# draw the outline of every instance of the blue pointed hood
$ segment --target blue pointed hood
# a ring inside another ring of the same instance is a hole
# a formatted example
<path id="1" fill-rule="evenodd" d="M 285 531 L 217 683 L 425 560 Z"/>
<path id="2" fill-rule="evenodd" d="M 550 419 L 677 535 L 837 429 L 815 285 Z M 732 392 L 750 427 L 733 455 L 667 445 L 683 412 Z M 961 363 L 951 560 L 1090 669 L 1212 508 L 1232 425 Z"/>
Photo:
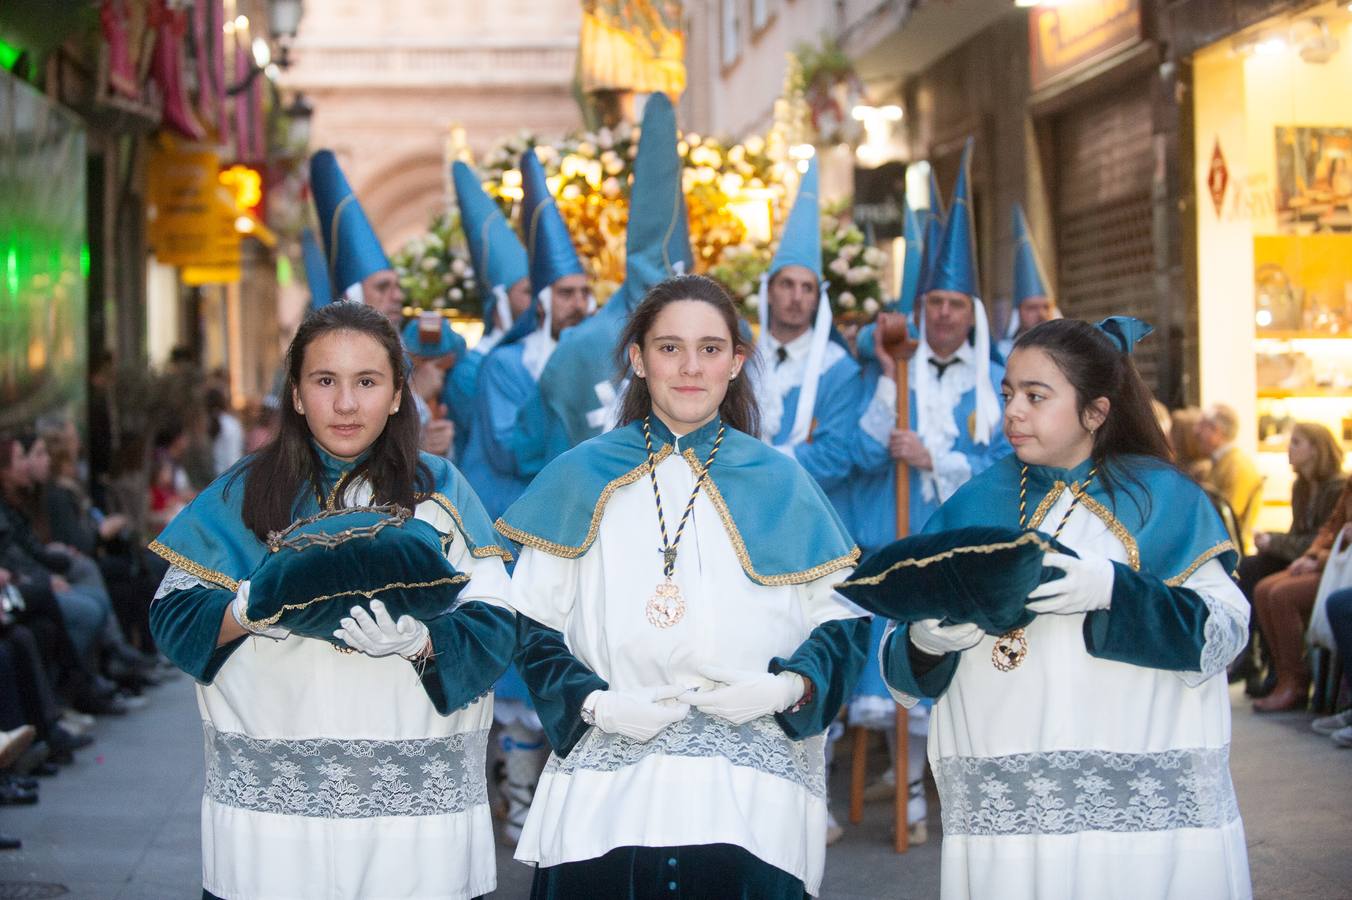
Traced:
<path id="1" fill-rule="evenodd" d="M 969 138 L 963 152 L 953 196 L 952 206 L 948 213 L 943 235 L 925 291 L 944 290 L 965 294 L 975 298 L 980 296 L 974 230 L 975 226 L 970 196 L 970 169 L 973 141 Z"/>
<path id="2" fill-rule="evenodd" d="M 661 92 L 650 95 L 645 105 L 631 191 L 626 239 L 625 282 L 605 306 L 620 303 L 619 310 L 627 315 L 638 303 L 650 287 L 678 273 L 694 273 L 694 262 L 690 245 L 686 206 L 682 186 L 682 164 L 677 149 L 677 130 L 674 109 L 669 98 Z"/>
<path id="3" fill-rule="evenodd" d="M 907 199 L 903 196 L 903 231 L 905 245 L 900 293 L 892 307 L 893 311 L 909 315 L 913 313 L 919 289 L 924 260 L 925 243 L 920 219 L 910 205 Z"/>
<path id="4" fill-rule="evenodd" d="M 302 230 L 301 239 L 302 259 L 309 292 L 311 296 L 309 308 L 315 310 L 327 305 L 335 298 L 331 287 L 326 259 L 323 251 L 313 230 L 307 227 Z"/>
<path id="5" fill-rule="evenodd" d="M 464 338 L 454 331 L 448 319 L 438 313 L 423 313 L 406 323 L 402 330 L 401 337 L 403 345 L 410 355 L 427 358 L 440 358 L 452 354 L 463 357 L 467 349 L 467 344 Z M 431 340 L 429 332 L 435 332 L 436 338 Z"/>
<path id="6" fill-rule="evenodd" d="M 1015 258 L 1013 290 L 1013 306 L 1017 310 L 1025 299 L 1037 296 L 1051 296 L 1041 261 L 1036 247 L 1033 242 L 1022 206 L 1016 203 L 1013 212 L 1014 224 Z"/>
<path id="7" fill-rule="evenodd" d="M 372 227 L 341 169 L 332 151 L 326 149 L 315 152 L 310 161 L 310 186 L 318 216 L 327 259 L 331 290 L 338 295 L 372 274 L 392 268 Z"/>
<path id="8" fill-rule="evenodd" d="M 943 198 L 932 166 L 929 175 L 930 204 L 922 220 L 922 225 L 924 230 L 922 244 L 922 262 L 919 274 L 917 297 L 925 292 L 935 265 L 946 221 L 946 212 Z"/>
<path id="9" fill-rule="evenodd" d="M 533 149 L 528 149 L 522 156 L 520 164 L 524 194 L 521 209 L 521 226 L 528 254 L 532 293 L 536 296 L 560 278 L 571 275 L 586 274 L 574 247 L 566 225 L 548 188 L 545 172 Z"/>
<path id="10" fill-rule="evenodd" d="M 506 290 L 530 273 L 526 252 L 517 235 L 495 202 L 484 192 L 477 176 L 464 162 L 457 160 L 452 165 L 452 176 L 461 216 L 462 229 L 466 237 L 483 304 L 486 333 L 492 331 L 493 319 L 492 312 L 496 302 L 495 288 Z"/>
<path id="11" fill-rule="evenodd" d="M 809 160 L 808 168 L 800 183 L 795 201 L 780 238 L 779 245 L 767 273 L 771 279 L 781 269 L 790 265 L 802 266 L 812 271 L 820 283 L 822 276 L 822 254 L 819 206 L 819 184 L 816 156 Z"/>

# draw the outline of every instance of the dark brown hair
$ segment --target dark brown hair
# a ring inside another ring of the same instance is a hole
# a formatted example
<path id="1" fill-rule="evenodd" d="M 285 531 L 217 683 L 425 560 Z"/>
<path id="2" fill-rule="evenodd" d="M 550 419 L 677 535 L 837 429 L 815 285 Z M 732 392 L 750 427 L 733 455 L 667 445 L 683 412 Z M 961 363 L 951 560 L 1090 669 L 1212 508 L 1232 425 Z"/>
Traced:
<path id="1" fill-rule="evenodd" d="M 292 397 L 301 380 L 306 349 L 318 338 L 339 330 L 374 339 L 386 353 L 400 398 L 399 411 L 390 416 L 383 431 L 373 442 L 366 457 L 353 468 L 351 479 L 365 478 L 371 486 L 374 503 L 395 503 L 411 509 L 416 505 L 416 496 L 432 489 L 432 473 L 418 457 L 420 424 L 405 369 L 405 354 L 397 333 L 387 319 L 373 308 L 353 302 L 339 300 L 308 314 L 299 326 L 286 355 L 285 379 L 279 399 L 280 420 L 277 435 L 235 471 L 225 491 L 245 472 L 242 522 L 261 540 L 293 523 L 305 495 L 323 497 L 322 464 L 304 416 L 295 409 Z"/>
<path id="2" fill-rule="evenodd" d="M 1309 481 L 1316 483 L 1326 481 L 1341 474 L 1344 452 L 1336 438 L 1324 425 L 1312 422 L 1299 422 L 1294 425 L 1292 431 L 1293 435 L 1298 434 L 1314 447 L 1315 457 L 1311 470 Z M 1298 481 L 1304 481 L 1306 477 L 1298 472 Z"/>
<path id="3" fill-rule="evenodd" d="M 1091 456 L 1110 495 L 1125 481 L 1145 487 L 1130 471 L 1114 464 L 1119 457 L 1130 455 L 1150 457 L 1172 466 L 1172 454 L 1167 440 L 1153 412 L 1151 393 L 1142 380 L 1129 354 L 1122 352 L 1113 339 L 1097 327 L 1081 320 L 1064 318 L 1043 322 L 1030 329 L 1016 340 L 1014 350 L 1036 348 L 1046 352 L 1075 389 L 1077 410 L 1082 421 L 1089 406 L 1099 398 L 1108 398 L 1110 406 L 1106 419 L 1094 433 Z"/>
<path id="4" fill-rule="evenodd" d="M 755 349 L 728 294 L 715 280 L 699 275 L 681 275 L 664 280 L 651 288 L 631 314 L 615 351 L 616 366 L 621 374 L 629 372 L 629 346 L 636 344 L 641 348 L 662 309 L 673 302 L 691 300 L 707 303 L 719 313 L 730 333 L 733 352 L 742 352 L 745 359 L 740 376 L 729 383 L 727 392 L 719 406 L 719 414 L 727 425 L 752 436 L 759 436 L 760 416 L 752 386 L 751 371 L 756 364 Z M 622 426 L 648 416 L 653 406 L 646 381 L 631 376 L 621 401 L 617 425 Z"/>

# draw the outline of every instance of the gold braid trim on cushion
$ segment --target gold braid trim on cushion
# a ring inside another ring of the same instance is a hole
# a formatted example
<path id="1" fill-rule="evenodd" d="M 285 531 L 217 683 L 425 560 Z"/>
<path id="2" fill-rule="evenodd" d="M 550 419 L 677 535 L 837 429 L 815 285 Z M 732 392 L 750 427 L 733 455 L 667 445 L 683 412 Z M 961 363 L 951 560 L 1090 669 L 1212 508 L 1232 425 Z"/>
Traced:
<path id="1" fill-rule="evenodd" d="M 539 550 L 561 558 L 574 559 L 584 554 L 594 541 L 599 531 L 600 522 L 606 505 L 615 491 L 641 478 L 648 472 L 649 462 L 646 460 L 637 467 L 609 482 L 602 491 L 596 503 L 587 533 L 582 543 L 573 547 L 553 542 L 513 527 L 500 517 L 496 523 L 497 530 L 505 536 L 523 546 Z M 665 444 L 654 456 L 654 462 L 660 464 L 672 451 L 670 444 Z"/>
<path id="2" fill-rule="evenodd" d="M 202 580 L 218 585 L 233 592 L 238 590 L 239 582 L 217 571 L 206 568 L 173 550 L 159 541 L 155 540 L 149 544 L 148 548 L 171 564 Z"/>
<path id="3" fill-rule="evenodd" d="M 462 535 L 468 535 L 459 512 L 455 505 L 447 496 L 440 492 L 433 492 L 424 496 L 437 504 L 450 515 Z M 476 558 L 499 557 L 506 563 L 512 562 L 513 556 L 509 551 L 495 544 L 478 547 L 471 547 L 471 555 Z"/>
<path id="4" fill-rule="evenodd" d="M 917 559 L 913 558 L 900 560 L 876 575 L 851 579 L 836 585 L 836 588 L 860 585 L 874 586 L 880 584 L 894 571 L 904 568 L 921 568 L 962 555 L 978 554 L 985 555 L 1030 544 L 1034 544 L 1045 552 L 1054 551 L 1052 544 L 1033 531 L 1027 531 L 1014 540 L 995 544 L 973 545 L 953 548 L 928 557 Z"/>
<path id="5" fill-rule="evenodd" d="M 703 482 L 703 489 L 723 523 L 739 562 L 750 579 L 759 584 L 767 586 L 782 586 L 808 583 L 838 570 L 856 565 L 861 552 L 856 545 L 846 554 L 804 570 L 776 575 L 763 575 L 755 570 L 738 528 L 731 516 L 725 501 L 711 477 Z M 703 473 L 703 465 L 692 449 L 688 449 L 682 455 L 698 479 Z"/>
<path id="6" fill-rule="evenodd" d="M 390 590 L 407 589 L 423 589 L 467 582 L 471 579 L 468 574 L 458 574 L 429 582 L 409 583 L 399 582 L 368 590 L 348 590 L 314 598 L 303 603 L 284 605 L 274 614 L 264 619 L 258 620 L 250 619 L 246 613 L 240 616 L 246 629 L 254 630 L 276 624 L 286 612 L 303 609 L 317 603 L 345 596 L 361 596 L 369 600 L 374 599 L 376 595 Z"/>
<path id="7" fill-rule="evenodd" d="M 1224 553 L 1235 549 L 1232 543 L 1227 539 L 1216 544 L 1202 553 L 1180 574 L 1165 580 L 1165 584 L 1170 587 L 1182 586 L 1198 569 L 1211 560 L 1218 557 Z"/>

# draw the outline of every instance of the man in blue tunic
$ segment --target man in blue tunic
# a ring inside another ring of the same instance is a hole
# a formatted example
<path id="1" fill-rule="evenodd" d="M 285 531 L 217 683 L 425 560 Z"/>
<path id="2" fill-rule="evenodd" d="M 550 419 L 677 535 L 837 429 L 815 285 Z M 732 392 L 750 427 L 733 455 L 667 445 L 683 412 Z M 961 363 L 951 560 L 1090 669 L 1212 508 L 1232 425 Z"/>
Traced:
<path id="1" fill-rule="evenodd" d="M 815 158 L 809 162 L 775 256 L 764 280 L 760 304 L 761 330 L 758 345 L 762 368 L 756 386 L 762 417 L 762 439 L 798 461 L 821 486 L 841 515 L 846 513 L 847 478 L 852 467 L 850 444 L 862 403 L 858 366 L 842 344 L 833 339 L 831 310 L 822 279 L 822 265 L 817 168 Z"/>
<path id="2" fill-rule="evenodd" d="M 446 417 L 446 410 L 440 399 L 448 371 L 465 356 L 466 342 L 451 326 L 449 320 L 438 312 L 423 313 L 406 324 L 400 337 L 412 364 L 411 388 L 422 420 L 423 434 L 421 449 L 436 456 L 451 458 L 455 427 Z"/>
<path id="3" fill-rule="evenodd" d="M 1015 258 L 1011 314 L 1005 336 L 997 345 L 1002 358 L 1007 359 L 1017 337 L 1041 322 L 1062 317 L 1048 286 L 1044 268 L 1032 238 L 1023 209 L 1017 202 L 1013 208 Z"/>
<path id="4" fill-rule="evenodd" d="M 455 444 L 458 458 L 463 459 L 471 429 L 478 377 L 483 361 L 531 306 L 529 266 L 526 250 L 499 207 L 484 191 L 476 175 L 464 162 L 457 161 L 452 164 L 452 176 L 461 217 L 461 226 L 466 238 L 483 307 L 484 332 L 472 351 L 463 355 L 447 376 L 441 397 L 456 428 Z"/>
<path id="5" fill-rule="evenodd" d="M 373 307 L 385 315 L 397 332 L 401 328 L 405 296 L 396 274 L 332 151 L 323 149 L 316 152 L 310 159 L 310 186 L 318 216 L 330 273 L 330 290 L 338 295 Z"/>
<path id="6" fill-rule="evenodd" d="M 624 283 L 594 316 L 562 335 L 560 342 L 539 380 L 539 392 L 523 409 L 514 446 L 518 464 L 532 476 L 560 452 L 612 429 L 621 385 L 615 373 L 614 349 L 628 317 L 650 287 L 668 277 L 693 270 L 684 197 L 681 188 L 681 161 L 677 151 L 677 134 L 674 110 L 667 95 L 656 93 L 646 99 L 631 194 L 627 233 Z"/>
<path id="7" fill-rule="evenodd" d="M 953 199 L 937 251 L 926 245 L 918 256 L 926 261 L 918 302 L 920 311 L 920 344 L 909 366 L 911 429 L 896 429 L 896 364 L 881 348 L 871 346 L 872 333 L 865 339 L 863 389 L 870 398 L 859 421 L 859 436 L 855 449 L 859 469 L 850 482 L 852 497 L 848 525 L 866 555 L 896 540 L 895 462 L 906 463 L 910 480 L 909 526 L 917 534 L 933 512 L 963 484 L 1011 450 L 1001 430 L 1002 406 L 998 395 L 1004 367 L 991 359 L 989 325 L 980 295 L 969 190 L 970 142 L 964 152 Z M 893 721 L 893 705 L 874 663 L 867 666 L 851 705 L 851 722 L 888 729 Z M 911 740 L 908 778 L 912 800 L 909 817 L 914 825 L 927 814 L 923 786 L 925 741 Z M 927 709 L 920 705 L 911 711 L 910 734 L 917 736 L 927 734 Z M 907 253 L 921 249 L 908 239 Z M 905 308 L 909 299 L 904 293 L 899 304 Z M 892 789 L 885 783 L 875 794 Z"/>

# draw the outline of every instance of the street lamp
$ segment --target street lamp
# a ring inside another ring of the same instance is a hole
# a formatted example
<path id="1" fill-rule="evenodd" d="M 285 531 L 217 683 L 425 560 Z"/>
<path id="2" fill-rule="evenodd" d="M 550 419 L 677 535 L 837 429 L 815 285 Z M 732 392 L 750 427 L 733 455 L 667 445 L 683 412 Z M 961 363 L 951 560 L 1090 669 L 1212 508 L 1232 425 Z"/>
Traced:
<path id="1" fill-rule="evenodd" d="M 270 33 L 278 43 L 279 53 L 275 63 L 284 70 L 289 67 L 291 61 L 289 55 L 290 45 L 296 36 L 303 11 L 303 0 L 270 0 L 268 8 L 268 17 Z"/>
<path id="2" fill-rule="evenodd" d="M 311 122 L 314 109 L 301 92 L 296 92 L 291 101 L 282 111 L 290 122 L 289 134 L 296 144 L 302 147 L 308 147 L 310 134 Z"/>

